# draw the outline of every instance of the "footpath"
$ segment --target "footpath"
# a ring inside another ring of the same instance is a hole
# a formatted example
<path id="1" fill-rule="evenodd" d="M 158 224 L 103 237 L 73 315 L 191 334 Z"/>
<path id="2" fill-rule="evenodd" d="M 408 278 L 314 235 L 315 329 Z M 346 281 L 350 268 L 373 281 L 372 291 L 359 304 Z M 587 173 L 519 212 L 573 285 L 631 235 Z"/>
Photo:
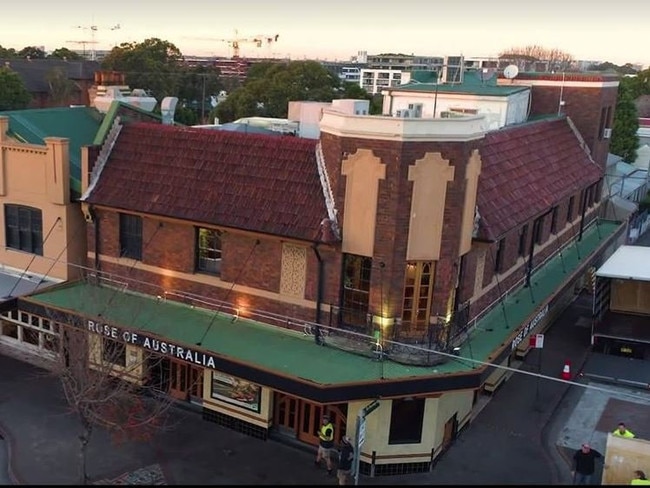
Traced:
<path id="1" fill-rule="evenodd" d="M 647 432 L 640 419 L 650 422 L 650 394 L 636 398 L 607 385 L 607 393 L 534 377 L 539 365 L 538 350 L 533 350 L 520 367 L 532 375 L 514 373 L 487 403 L 483 397 L 484 408 L 428 473 L 375 478 L 361 477 L 360 484 L 370 485 L 469 484 L 571 484 L 569 458 L 574 449 L 587 439 L 597 446 L 601 438 L 625 415 L 632 429 L 639 434 Z M 314 453 L 271 441 L 261 441 L 205 421 L 197 414 L 174 408 L 172 425 L 149 443 L 128 442 L 116 446 L 105 432 L 97 430 L 90 442 L 88 453 L 88 473 L 94 484 L 191 484 L 210 485 L 233 484 L 290 484 L 335 485 L 337 480 L 314 466 Z M 58 381 L 43 370 L 0 353 L 0 433 L 9 452 L 9 480 L 18 484 L 77 484 L 79 423 L 66 407 Z M 582 296 L 556 322 L 546 334 L 541 367 L 542 374 L 558 378 L 565 360 L 570 360 L 575 375 L 585 360 L 590 331 L 581 318 L 590 314 L 591 301 Z M 0 441 L 0 462 L 3 455 Z M 0 484 L 3 470 L 0 463 Z"/>

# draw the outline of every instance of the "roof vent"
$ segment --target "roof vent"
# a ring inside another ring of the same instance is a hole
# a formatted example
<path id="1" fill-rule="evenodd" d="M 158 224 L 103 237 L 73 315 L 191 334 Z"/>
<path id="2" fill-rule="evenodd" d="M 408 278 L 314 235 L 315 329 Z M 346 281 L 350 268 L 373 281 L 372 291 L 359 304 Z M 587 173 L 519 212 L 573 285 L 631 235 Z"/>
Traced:
<path id="1" fill-rule="evenodd" d="M 173 125 L 174 121 L 174 117 L 176 106 L 178 102 L 178 97 L 165 97 L 161 103 L 161 107 L 162 123 L 168 125 Z"/>

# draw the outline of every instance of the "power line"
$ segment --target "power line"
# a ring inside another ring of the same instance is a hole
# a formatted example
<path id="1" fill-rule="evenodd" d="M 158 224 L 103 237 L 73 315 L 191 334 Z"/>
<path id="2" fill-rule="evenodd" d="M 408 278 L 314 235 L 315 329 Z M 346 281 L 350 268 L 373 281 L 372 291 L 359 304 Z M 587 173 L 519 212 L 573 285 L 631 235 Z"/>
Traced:
<path id="1" fill-rule="evenodd" d="M 416 345 L 404 343 L 392 340 L 385 340 L 386 343 L 444 357 L 455 362 L 466 363 L 502 370 L 508 372 L 527 375 L 533 377 L 557 382 L 612 394 L 627 396 L 639 399 L 637 394 L 621 392 L 603 387 L 582 383 L 570 380 L 565 380 L 551 376 L 510 367 L 479 360 Z M 261 311 L 254 309 L 247 310 L 253 315 L 271 320 L 279 321 L 282 317 L 297 324 L 308 324 L 317 325 L 308 321 L 293 319 L 289 317 L 269 312 Z M 341 332 L 367 340 L 370 344 L 374 344 L 375 338 L 369 335 L 347 330 L 343 331 L 339 328 L 318 324 L 318 326 L 328 329 L 332 332 Z M 114 276 L 152 287 L 162 288 L 161 286 L 150 282 L 133 279 L 129 277 L 118 274 L 112 274 Z M 97 272 L 91 268 L 73 263 L 62 261 L 62 263 L 88 271 Z M 53 258 L 42 256 L 41 258 L 55 261 L 59 261 Z M 206 298 L 205 303 L 210 304 L 207 298 L 201 295 L 196 295 L 197 297 Z"/>
<path id="2" fill-rule="evenodd" d="M 226 300 L 234 288 L 250 260 L 253 254 L 260 242 L 257 238 L 244 264 L 241 268 L 235 280 L 233 280 L 232 284 L 225 295 L 223 303 L 219 306 L 213 315 L 205 331 L 196 345 L 201 346 L 203 341 L 207 335 L 213 325 L 216 318 L 221 310 L 224 302 L 226 304 Z"/>

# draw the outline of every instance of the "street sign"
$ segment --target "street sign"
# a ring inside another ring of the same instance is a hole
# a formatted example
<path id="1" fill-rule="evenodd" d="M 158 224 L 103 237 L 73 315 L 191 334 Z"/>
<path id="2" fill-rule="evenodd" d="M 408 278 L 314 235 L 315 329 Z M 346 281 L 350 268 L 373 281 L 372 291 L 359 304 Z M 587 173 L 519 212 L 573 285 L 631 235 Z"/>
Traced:
<path id="1" fill-rule="evenodd" d="M 367 419 L 363 418 L 362 419 L 359 426 L 358 447 L 359 448 L 363 445 L 365 441 L 366 427 L 366 420 Z"/>
<path id="2" fill-rule="evenodd" d="M 544 338 L 544 334 L 536 334 L 530 336 L 530 347 L 542 349 L 543 348 Z"/>
<path id="3" fill-rule="evenodd" d="M 379 402 L 380 401 L 376 400 L 365 407 L 364 407 L 363 411 L 364 417 L 371 413 L 372 412 L 379 407 Z"/>

